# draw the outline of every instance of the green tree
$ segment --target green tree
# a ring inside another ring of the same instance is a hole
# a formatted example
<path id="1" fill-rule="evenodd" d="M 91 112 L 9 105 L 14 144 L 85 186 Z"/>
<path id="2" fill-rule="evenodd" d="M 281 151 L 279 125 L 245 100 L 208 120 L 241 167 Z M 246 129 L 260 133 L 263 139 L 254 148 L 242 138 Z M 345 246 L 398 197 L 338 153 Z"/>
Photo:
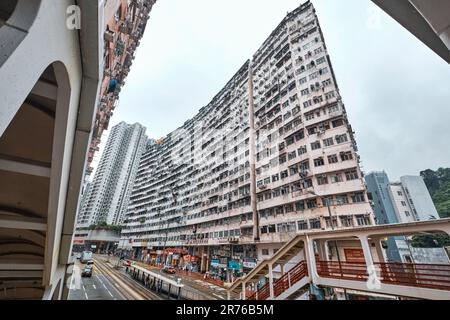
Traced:
<path id="1" fill-rule="evenodd" d="M 420 173 L 423 178 L 432 198 L 438 212 L 441 218 L 446 218 L 450 217 L 450 168 L 440 168 L 436 171 L 430 170 L 430 169 L 423 171 Z"/>

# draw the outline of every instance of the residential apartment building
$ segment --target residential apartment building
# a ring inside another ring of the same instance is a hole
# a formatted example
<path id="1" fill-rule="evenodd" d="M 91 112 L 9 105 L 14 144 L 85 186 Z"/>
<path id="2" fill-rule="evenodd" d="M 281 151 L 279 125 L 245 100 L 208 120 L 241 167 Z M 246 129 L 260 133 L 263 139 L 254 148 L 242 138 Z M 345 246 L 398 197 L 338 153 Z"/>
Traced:
<path id="1" fill-rule="evenodd" d="M 103 2 L 104 22 L 104 30 L 103 39 L 105 48 L 103 59 L 104 63 L 103 70 L 103 78 L 101 84 L 99 101 L 96 109 L 94 129 L 88 154 L 88 166 L 86 170 L 86 174 L 91 174 L 93 170 L 91 166 L 95 153 L 99 150 L 99 146 L 104 130 L 108 129 L 109 121 L 118 103 L 119 94 L 132 65 L 135 55 L 136 50 L 144 33 L 151 10 L 157 0 L 107 0 Z"/>
<path id="2" fill-rule="evenodd" d="M 85 190 L 80 207 L 80 211 L 78 217 L 77 229 L 83 229 L 88 227 L 93 224 L 106 223 L 110 225 L 119 225 L 122 223 L 128 204 L 138 167 L 141 154 L 144 149 L 147 138 L 145 134 L 145 128 L 138 123 L 131 125 L 121 122 L 112 128 L 111 132 L 97 168 L 93 181 L 88 184 Z"/>
<path id="3" fill-rule="evenodd" d="M 423 179 L 421 176 L 404 176 L 400 178 L 400 184 L 396 185 L 401 186 L 403 190 L 394 190 L 391 188 L 392 194 L 396 191 L 398 196 L 403 197 L 403 200 L 400 200 L 400 206 L 397 200 L 395 208 L 399 215 L 404 214 L 405 216 L 402 221 L 411 221 L 410 215 L 416 221 L 424 221 L 432 219 L 440 219 L 439 215 Z"/>
<path id="4" fill-rule="evenodd" d="M 385 172 L 373 172 L 368 174 L 365 178 L 372 202 L 377 224 L 386 224 L 405 223 L 417 221 L 424 221 L 432 219 L 439 219 L 439 216 L 426 186 L 421 176 L 404 176 L 400 178 L 400 182 L 390 182 L 388 176 Z M 427 247 L 417 251 L 408 244 L 408 238 L 404 237 L 392 237 L 387 240 L 386 254 L 388 259 L 392 261 L 412 262 L 416 251 L 420 252 L 421 259 L 425 259 L 427 250 L 430 252 L 430 257 L 435 256 L 439 253 L 445 258 L 445 254 L 440 248 L 433 251 L 440 251 L 432 253 Z"/>
<path id="5" fill-rule="evenodd" d="M 210 103 L 179 129 L 157 142 L 148 145 L 142 156 L 131 197 L 119 247 L 132 251 L 138 257 L 149 257 L 157 262 L 194 265 L 199 270 L 221 273 L 226 269 L 240 271 L 253 268 L 257 261 L 271 255 L 296 233 L 319 229 L 348 228 L 375 223 L 367 196 L 363 175 L 360 169 L 354 133 L 349 123 L 314 7 L 310 2 L 306 2 L 286 16 L 251 59 L 247 61 Z"/>

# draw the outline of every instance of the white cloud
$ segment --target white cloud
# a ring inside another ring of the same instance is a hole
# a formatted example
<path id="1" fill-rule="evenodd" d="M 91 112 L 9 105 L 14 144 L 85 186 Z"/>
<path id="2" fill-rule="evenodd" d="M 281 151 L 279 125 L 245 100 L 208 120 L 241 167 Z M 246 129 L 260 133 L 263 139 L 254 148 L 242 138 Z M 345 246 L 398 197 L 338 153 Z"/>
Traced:
<path id="1" fill-rule="evenodd" d="M 394 178 L 404 174 L 418 174 L 421 169 L 450 166 L 450 155 L 448 125 L 450 116 L 448 83 L 450 79 L 450 70 L 446 63 L 396 22 L 369 1 L 353 0 L 340 1 L 332 0 L 314 0 L 314 4 L 317 10 L 341 92 L 348 111 L 351 124 L 356 131 L 360 152 L 366 171 L 384 169 Z M 234 0 L 222 1 L 200 0 L 159 0 L 153 10 L 143 39 L 111 124 L 123 121 L 130 123 L 139 122 L 147 127 L 147 132 L 151 137 L 159 138 L 176 129 L 208 102 L 226 83 L 237 70 L 258 48 L 289 11 L 299 6 L 299 0 Z"/>

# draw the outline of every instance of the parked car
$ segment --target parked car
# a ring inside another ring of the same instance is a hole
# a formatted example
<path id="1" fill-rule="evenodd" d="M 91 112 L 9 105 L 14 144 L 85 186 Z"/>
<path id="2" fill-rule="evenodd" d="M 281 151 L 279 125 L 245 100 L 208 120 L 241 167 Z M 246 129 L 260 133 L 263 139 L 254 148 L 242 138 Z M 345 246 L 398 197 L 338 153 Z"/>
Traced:
<path id="1" fill-rule="evenodd" d="M 176 269 L 170 266 L 166 266 L 161 270 L 164 272 L 168 274 L 174 274 L 176 273 Z"/>
<path id="2" fill-rule="evenodd" d="M 93 267 L 92 265 L 87 265 L 83 268 L 81 276 L 84 277 L 92 277 L 92 273 Z"/>
<path id="3" fill-rule="evenodd" d="M 90 260 L 88 261 L 87 261 L 86 265 L 89 266 L 93 267 L 94 263 L 94 260 Z"/>
<path id="4" fill-rule="evenodd" d="M 76 259 L 80 260 L 82 255 L 82 254 L 83 253 L 80 252 L 76 253 L 75 257 L 76 255 Z"/>

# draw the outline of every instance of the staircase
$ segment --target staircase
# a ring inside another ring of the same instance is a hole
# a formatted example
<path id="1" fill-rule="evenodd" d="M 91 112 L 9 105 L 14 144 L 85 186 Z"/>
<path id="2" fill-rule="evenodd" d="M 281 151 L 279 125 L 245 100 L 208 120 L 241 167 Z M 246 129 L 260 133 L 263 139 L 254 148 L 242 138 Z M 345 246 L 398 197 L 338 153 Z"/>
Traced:
<path id="1" fill-rule="evenodd" d="M 305 261 L 300 261 L 297 265 L 288 272 L 284 274 L 281 278 L 274 282 L 273 287 L 274 295 L 274 299 L 279 300 L 285 300 L 287 299 L 305 286 L 309 284 L 310 280 L 308 274 L 307 265 Z M 269 283 L 266 283 L 263 287 L 259 289 L 252 295 L 247 300 L 266 300 L 270 298 L 270 290 Z"/>

